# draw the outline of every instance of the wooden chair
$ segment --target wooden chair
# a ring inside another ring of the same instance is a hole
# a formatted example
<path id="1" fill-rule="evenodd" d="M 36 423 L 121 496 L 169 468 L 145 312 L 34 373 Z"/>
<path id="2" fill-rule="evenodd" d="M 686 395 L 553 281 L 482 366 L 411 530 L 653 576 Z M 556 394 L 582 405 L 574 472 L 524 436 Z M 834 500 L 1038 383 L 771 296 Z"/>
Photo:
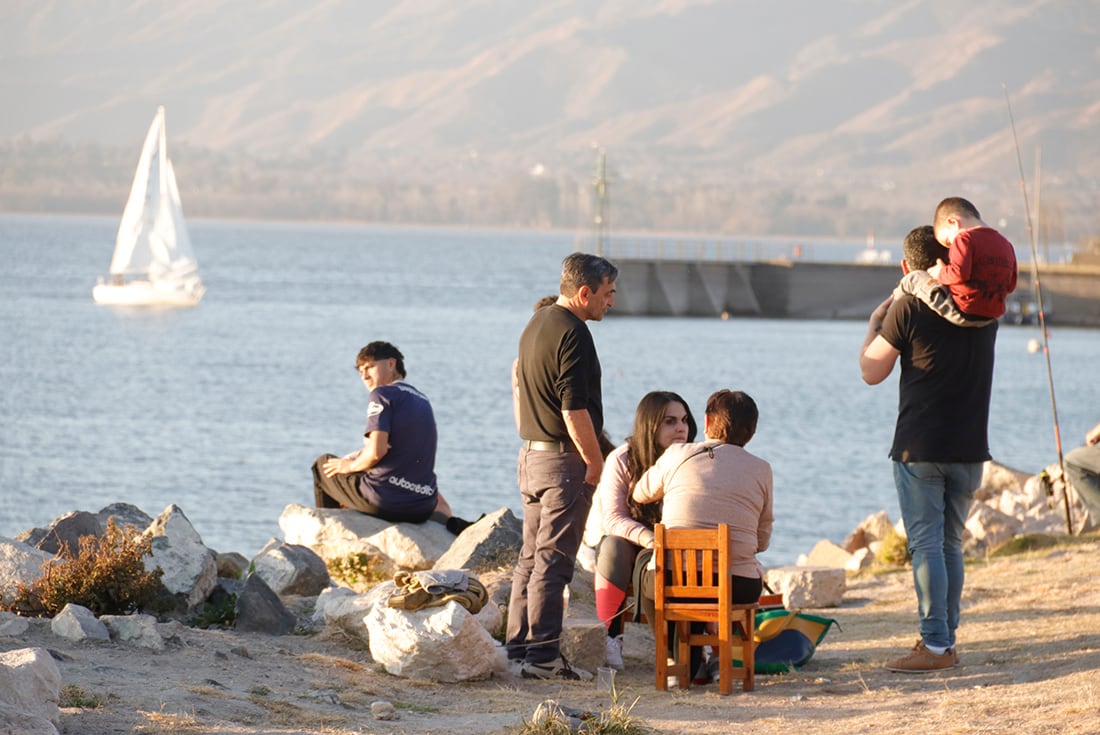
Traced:
<path id="1" fill-rule="evenodd" d="M 740 677 L 744 692 L 754 689 L 754 622 L 758 604 L 731 604 L 732 581 L 730 572 L 729 529 L 728 524 L 720 524 L 717 529 L 669 529 L 658 523 L 655 528 L 654 558 L 656 569 L 654 578 L 656 658 L 656 689 L 667 691 L 669 674 L 677 675 L 681 690 L 689 686 L 694 672 L 690 671 L 690 646 L 710 645 L 719 658 L 720 693 L 731 694 L 734 675 Z M 674 664 L 668 664 L 668 621 L 676 625 L 678 642 Z M 717 634 L 690 633 L 691 622 L 712 623 L 717 624 Z M 741 666 L 733 667 L 733 650 L 740 645 Z"/>

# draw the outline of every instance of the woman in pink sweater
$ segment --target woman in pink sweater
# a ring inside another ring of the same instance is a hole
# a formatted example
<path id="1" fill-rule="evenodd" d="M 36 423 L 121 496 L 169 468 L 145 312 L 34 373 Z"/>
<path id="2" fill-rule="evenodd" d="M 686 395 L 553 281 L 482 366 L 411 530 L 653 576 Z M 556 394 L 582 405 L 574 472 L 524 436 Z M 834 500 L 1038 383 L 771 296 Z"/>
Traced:
<path id="1" fill-rule="evenodd" d="M 661 516 L 661 503 L 640 505 L 630 496 L 634 483 L 670 445 L 694 441 L 698 427 L 685 401 L 677 393 L 656 390 L 644 396 L 637 407 L 632 435 L 607 456 L 590 512 L 585 534 L 597 548 L 594 579 L 596 608 L 599 618 L 607 624 L 606 664 L 619 670 L 623 668 L 622 641 L 624 605 L 636 557 L 640 551 L 653 545 L 653 527 Z"/>

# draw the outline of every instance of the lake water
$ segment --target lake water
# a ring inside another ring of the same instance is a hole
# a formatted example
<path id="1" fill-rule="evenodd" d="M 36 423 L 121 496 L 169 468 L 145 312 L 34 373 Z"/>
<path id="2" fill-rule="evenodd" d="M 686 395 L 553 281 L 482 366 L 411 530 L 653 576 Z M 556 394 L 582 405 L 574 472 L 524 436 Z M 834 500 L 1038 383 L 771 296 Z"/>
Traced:
<path id="1" fill-rule="evenodd" d="M 519 514 L 514 464 L 518 442 L 511 415 L 509 371 L 519 335 L 538 296 L 556 292 L 561 259 L 574 248 L 570 234 L 554 233 L 193 221 L 191 234 L 208 292 L 199 308 L 174 310 L 95 306 L 90 289 L 109 264 L 117 223 L 114 219 L 16 216 L 0 216 L 0 345 L 0 535 L 10 536 L 75 509 L 94 510 L 121 500 L 156 515 L 173 502 L 181 507 L 209 547 L 252 555 L 271 537 L 282 537 L 276 520 L 287 503 L 312 504 L 311 462 L 321 452 L 344 453 L 361 445 L 366 396 L 353 365 L 358 347 L 377 338 L 395 342 L 407 356 L 408 380 L 432 398 L 440 436 L 437 466 L 440 486 L 459 515 L 473 518 L 506 505 Z M 856 358 L 866 324 L 852 321 L 612 317 L 591 324 L 603 367 L 607 429 L 618 442 L 629 432 L 635 404 L 650 389 L 671 389 L 683 394 L 700 420 L 706 396 L 721 387 L 746 390 L 762 410 L 758 433 L 748 448 L 772 463 L 775 475 L 776 530 L 764 564 L 790 563 L 823 536 L 839 542 L 862 518 L 883 508 L 898 518 L 888 454 L 896 405 L 896 375 L 874 388 L 861 382 Z M 992 455 L 1005 464 L 1033 472 L 1056 460 L 1045 361 L 1026 349 L 1037 327 L 1003 327 L 999 336 L 991 425 Z M 1100 418 L 1096 331 L 1054 330 L 1050 340 L 1065 452 Z"/>

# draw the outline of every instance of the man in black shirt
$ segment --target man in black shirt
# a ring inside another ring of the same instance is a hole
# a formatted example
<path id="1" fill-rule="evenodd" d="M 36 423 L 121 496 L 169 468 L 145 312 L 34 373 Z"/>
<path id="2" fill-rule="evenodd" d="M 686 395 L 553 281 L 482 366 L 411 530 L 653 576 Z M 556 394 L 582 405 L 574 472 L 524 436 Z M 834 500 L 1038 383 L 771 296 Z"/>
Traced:
<path id="1" fill-rule="evenodd" d="M 891 454 L 900 508 L 908 539 L 918 603 L 921 638 L 908 654 L 885 665 L 891 672 L 918 673 L 957 667 L 956 637 L 964 575 L 962 537 L 973 494 L 980 483 L 983 463 L 990 458 L 987 433 L 997 322 L 980 327 L 961 327 L 948 322 L 923 302 L 907 294 L 894 301 L 889 297 L 872 314 L 859 361 L 864 381 L 872 385 L 883 382 L 900 357 L 899 408 Z M 927 269 L 948 253 L 928 235 L 928 228 L 915 228 L 905 240 L 903 270 Z"/>
<path id="2" fill-rule="evenodd" d="M 512 585 L 506 641 L 508 657 L 524 678 L 591 679 L 591 674 L 572 667 L 559 653 L 564 612 L 563 591 L 571 580 L 592 496 L 604 463 L 598 438 L 603 428 L 600 364 L 586 320 L 600 321 L 613 303 L 618 269 L 602 257 L 577 252 L 564 259 L 559 296 L 556 303 L 535 312 L 520 338 L 516 377 L 519 429 L 523 441 L 518 460 L 518 478 L 523 504 L 523 542 Z"/>

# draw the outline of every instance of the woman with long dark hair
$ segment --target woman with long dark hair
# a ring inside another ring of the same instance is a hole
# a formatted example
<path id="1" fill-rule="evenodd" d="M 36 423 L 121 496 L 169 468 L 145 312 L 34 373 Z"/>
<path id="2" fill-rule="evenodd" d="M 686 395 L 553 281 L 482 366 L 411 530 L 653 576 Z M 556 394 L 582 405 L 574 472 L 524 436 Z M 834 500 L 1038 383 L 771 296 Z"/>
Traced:
<path id="1" fill-rule="evenodd" d="M 633 500 L 632 491 L 636 481 L 671 444 L 694 441 L 698 427 L 685 400 L 677 394 L 666 390 L 647 393 L 638 404 L 632 433 L 626 442 L 608 455 L 593 502 L 587 533 L 594 529 L 602 535 L 596 550 L 595 593 L 597 615 L 607 625 L 606 664 L 618 669 L 623 669 L 622 641 L 624 605 L 636 557 L 640 551 L 653 545 L 653 527 L 661 518 L 661 503 L 642 505 Z"/>

